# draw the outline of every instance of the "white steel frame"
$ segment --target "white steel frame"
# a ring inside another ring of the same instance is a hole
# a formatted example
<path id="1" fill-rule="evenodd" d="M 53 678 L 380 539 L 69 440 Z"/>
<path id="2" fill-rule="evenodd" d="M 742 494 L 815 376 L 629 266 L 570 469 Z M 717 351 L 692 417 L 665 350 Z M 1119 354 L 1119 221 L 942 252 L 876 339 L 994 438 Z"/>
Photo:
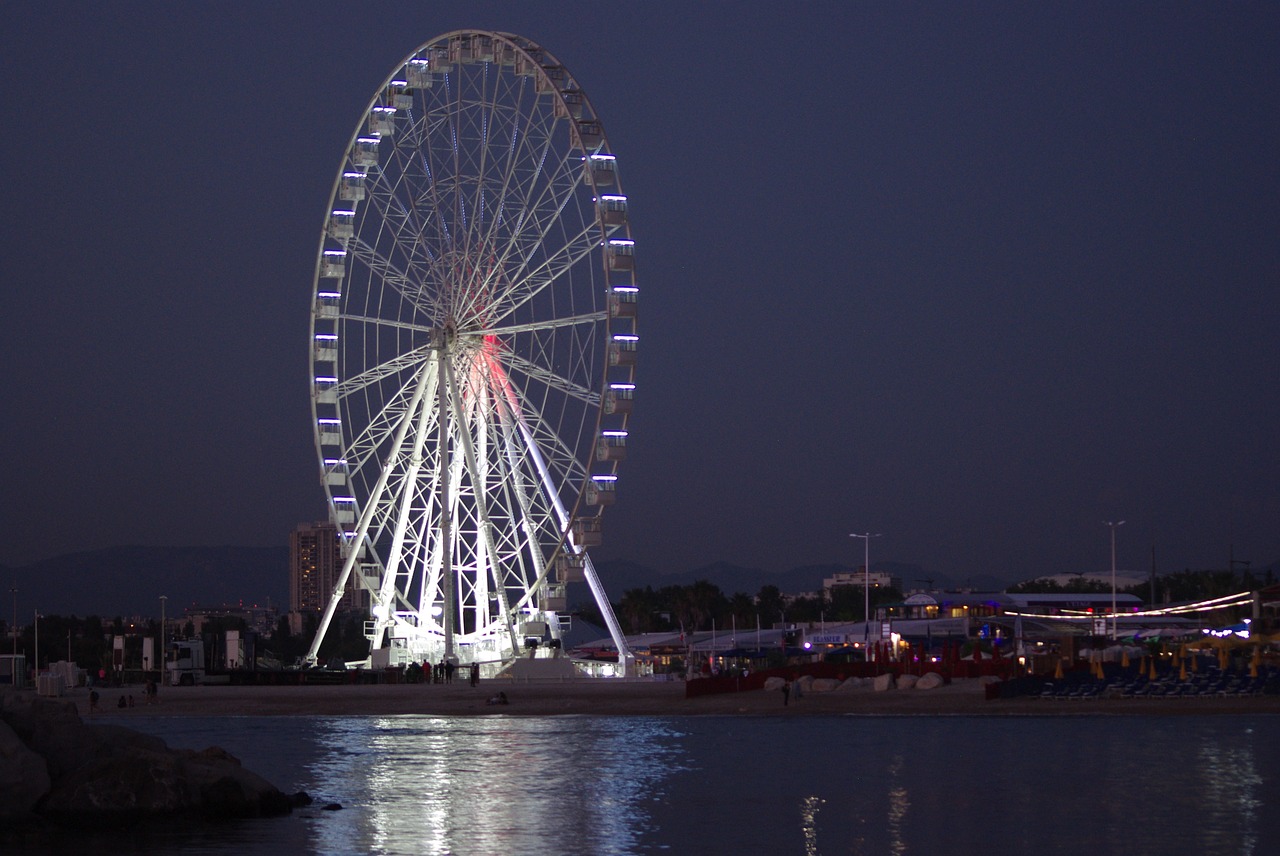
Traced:
<path id="1" fill-rule="evenodd" d="M 344 563 L 306 659 L 312 663 L 348 588 L 368 593 L 370 654 L 390 647 L 389 661 L 477 663 L 493 671 L 518 656 L 554 651 L 561 632 L 566 581 L 579 566 L 621 655 L 619 673 L 630 673 L 634 662 L 574 523 L 598 519 L 606 500 L 588 506 L 589 485 L 614 487 L 631 407 L 611 408 L 610 389 L 634 390 L 634 360 L 618 358 L 618 342 L 635 349 L 635 312 L 619 312 L 613 296 L 636 293 L 631 233 L 609 146 L 589 100 L 557 59 L 527 39 L 491 31 L 458 31 L 440 36 L 410 53 L 378 90 L 353 134 L 334 185 L 317 258 L 312 318 L 312 411 L 322 481 L 342 542 Z"/>

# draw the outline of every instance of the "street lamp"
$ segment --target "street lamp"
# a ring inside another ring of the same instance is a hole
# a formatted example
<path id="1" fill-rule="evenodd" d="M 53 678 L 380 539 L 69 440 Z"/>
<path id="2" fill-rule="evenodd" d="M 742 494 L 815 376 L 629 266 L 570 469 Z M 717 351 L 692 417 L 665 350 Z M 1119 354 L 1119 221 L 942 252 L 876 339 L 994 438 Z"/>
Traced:
<path id="1" fill-rule="evenodd" d="M 10 629 L 10 634 L 13 639 L 13 655 L 16 663 L 18 639 L 17 624 L 17 594 L 18 590 L 15 583 L 11 588 L 11 592 L 13 596 L 13 618 L 12 625 Z"/>
<path id="2" fill-rule="evenodd" d="M 871 538 L 881 537 L 882 533 L 867 533 L 863 534 L 851 533 L 849 537 L 864 539 L 864 659 L 869 645 L 869 638 L 870 634 L 869 625 L 870 621 L 869 604 L 869 542 Z"/>
<path id="3" fill-rule="evenodd" d="M 1111 577 L 1112 599 L 1112 641 L 1116 640 L 1118 636 L 1116 588 L 1116 529 L 1126 522 L 1122 520 L 1117 522 L 1103 522 L 1110 528 L 1111 534 Z"/>
<path id="4" fill-rule="evenodd" d="M 165 612 L 167 599 L 167 595 L 161 595 L 159 599 L 161 603 L 162 611 L 162 624 L 161 645 L 158 659 L 161 671 L 165 670 L 166 652 L 166 619 Z"/>

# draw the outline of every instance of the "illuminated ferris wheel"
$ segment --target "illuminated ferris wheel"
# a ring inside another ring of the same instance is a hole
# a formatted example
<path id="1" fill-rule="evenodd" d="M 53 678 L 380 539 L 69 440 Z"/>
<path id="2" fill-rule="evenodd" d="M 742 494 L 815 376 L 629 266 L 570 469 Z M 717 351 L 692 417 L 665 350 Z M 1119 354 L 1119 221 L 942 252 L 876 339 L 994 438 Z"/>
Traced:
<path id="1" fill-rule="evenodd" d="M 618 463 L 626 457 L 637 345 L 635 251 L 615 161 L 599 118 L 579 84 L 555 57 L 526 38 L 470 29 L 441 35 L 412 52 L 381 85 L 357 125 L 335 180 L 318 255 L 312 309 L 312 411 L 321 477 L 343 546 L 344 565 L 307 657 L 311 663 L 346 591 L 366 592 L 371 662 L 472 662 L 493 670 L 520 656 L 557 656 L 569 582 L 587 582 L 628 670 L 632 659 L 586 549 L 601 542 L 601 512 L 616 496 Z"/>

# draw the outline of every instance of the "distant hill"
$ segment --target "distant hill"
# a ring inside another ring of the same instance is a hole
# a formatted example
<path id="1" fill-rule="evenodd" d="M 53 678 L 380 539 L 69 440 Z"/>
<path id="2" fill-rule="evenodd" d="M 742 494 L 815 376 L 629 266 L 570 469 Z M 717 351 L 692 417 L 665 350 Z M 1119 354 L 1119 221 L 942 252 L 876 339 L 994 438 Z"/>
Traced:
<path id="1" fill-rule="evenodd" d="M 243 603 L 247 605 L 271 605 L 288 608 L 288 547 L 163 547 L 123 546 L 58 556 L 24 566 L 6 569 L 5 582 L 12 580 L 19 590 L 19 601 L 40 610 L 41 614 L 160 617 L 160 595 L 167 595 L 166 613 L 170 617 L 181 615 L 185 607 Z M 31 610 L 23 607 L 23 616 Z"/>
<path id="2" fill-rule="evenodd" d="M 167 615 L 178 616 L 185 607 L 239 603 L 288 607 L 288 547 L 168 547 L 122 546 L 62 555 L 20 567 L 0 569 L 4 589 L 16 584 L 22 616 L 37 608 L 44 614 L 159 617 L 159 595 L 167 595 Z M 773 585 L 788 594 L 817 591 L 834 572 L 853 572 L 859 567 L 838 564 L 801 566 L 780 573 L 719 562 L 681 572 L 665 574 L 628 560 L 607 560 L 595 564 L 607 593 L 616 604 L 628 589 L 690 584 L 703 579 L 717 585 L 728 597 L 740 592 L 754 596 L 764 585 Z M 918 565 L 893 562 L 872 562 L 872 570 L 887 572 L 901 579 L 905 589 L 970 587 L 980 590 L 1001 590 L 1005 584 L 990 577 L 956 580 L 937 573 L 931 575 Z M 585 585 L 574 585 L 569 592 L 572 604 L 591 599 Z M 4 592 L 0 592 L 0 615 L 8 616 Z"/>
<path id="3" fill-rule="evenodd" d="M 781 572 L 772 572 L 720 562 L 677 573 L 661 574 L 650 568 L 625 560 L 611 560 L 597 563 L 596 567 L 606 591 L 615 603 L 630 589 L 650 586 L 656 589 L 672 585 L 688 585 L 702 579 L 718 586 L 728 597 L 739 592 L 755 596 L 764 585 L 775 585 L 783 592 L 791 594 L 816 591 L 821 588 L 823 579 L 832 576 L 837 572 L 853 572 L 862 568 L 838 564 L 802 566 Z M 988 590 L 1001 590 L 1005 585 L 992 578 L 958 581 L 934 573 L 929 581 L 927 572 L 918 565 L 894 562 L 871 562 L 872 571 L 883 571 L 901 579 L 905 590 L 925 588 L 928 581 L 935 588 L 952 588 L 962 585 L 976 587 L 989 586 Z"/>

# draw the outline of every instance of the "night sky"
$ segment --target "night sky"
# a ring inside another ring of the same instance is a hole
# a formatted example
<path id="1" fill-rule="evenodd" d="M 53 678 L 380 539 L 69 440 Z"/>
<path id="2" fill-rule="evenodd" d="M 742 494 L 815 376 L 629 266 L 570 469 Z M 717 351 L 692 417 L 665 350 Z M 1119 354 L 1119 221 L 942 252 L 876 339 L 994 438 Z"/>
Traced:
<path id="1" fill-rule="evenodd" d="M 515 32 L 541 43 L 566 64 L 598 108 L 619 163 L 639 256 L 642 349 L 629 455 L 599 554 L 676 573 L 718 560 L 776 571 L 811 563 L 861 564 L 862 546 L 849 532 L 878 531 L 871 559 L 916 563 L 937 574 L 1004 578 L 1111 568 L 1107 520 L 1119 520 L 1119 567 L 1167 571 L 1226 566 L 1229 552 L 1259 568 L 1280 557 L 1280 5 L 1254 3 L 468 3 L 26 3 L 8 7 L 0 39 L 3 62 L 3 435 L 10 465 L 0 493 L 1 565 L 114 545 L 283 545 L 295 524 L 325 514 L 310 426 L 308 325 L 315 255 L 331 186 L 350 135 L 382 79 L 420 43 L 460 26 Z"/>

